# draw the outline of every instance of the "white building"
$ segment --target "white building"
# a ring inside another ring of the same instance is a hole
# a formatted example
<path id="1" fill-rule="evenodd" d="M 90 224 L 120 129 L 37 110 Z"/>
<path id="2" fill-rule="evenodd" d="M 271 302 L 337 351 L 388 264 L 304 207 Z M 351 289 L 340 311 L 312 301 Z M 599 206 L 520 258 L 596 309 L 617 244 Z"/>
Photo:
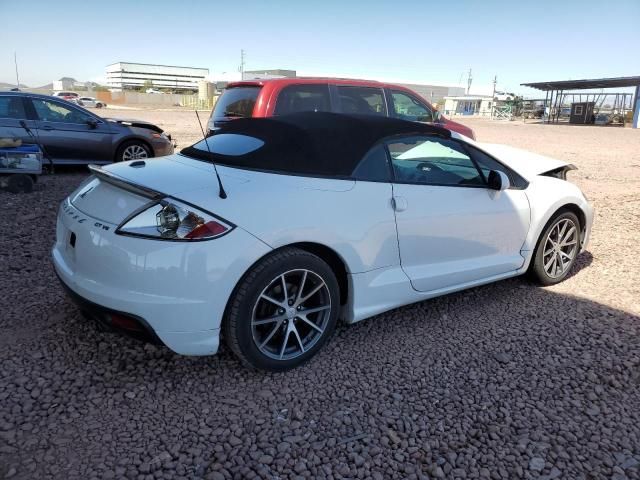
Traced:
<path id="1" fill-rule="evenodd" d="M 169 89 L 175 91 L 198 91 L 198 81 L 204 80 L 209 74 L 209 70 L 205 68 L 197 68 L 122 62 L 118 62 L 107 66 L 105 70 L 106 86 L 111 89 L 116 90 L 139 89 L 145 87 L 156 89 Z"/>
<path id="2" fill-rule="evenodd" d="M 68 77 L 64 77 L 58 80 L 54 80 L 52 83 L 52 87 L 53 91 L 65 91 L 72 90 L 79 87 L 83 87 L 86 85 L 82 82 L 79 82 L 72 78 Z"/>
<path id="3" fill-rule="evenodd" d="M 488 96 L 478 95 L 474 96 L 470 95 L 465 95 L 461 96 L 449 96 L 445 97 L 444 114 L 448 116 L 459 115 L 471 115 L 490 116 L 493 105 L 493 96 Z"/>

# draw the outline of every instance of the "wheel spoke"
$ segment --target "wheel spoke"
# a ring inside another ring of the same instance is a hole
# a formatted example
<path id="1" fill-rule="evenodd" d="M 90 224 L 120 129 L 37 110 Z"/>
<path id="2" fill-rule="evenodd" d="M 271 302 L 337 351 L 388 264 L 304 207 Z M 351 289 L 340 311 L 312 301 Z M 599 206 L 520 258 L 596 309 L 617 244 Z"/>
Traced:
<path id="1" fill-rule="evenodd" d="M 284 273 L 280 277 L 282 284 L 283 294 L 284 296 L 283 305 L 288 305 L 288 301 L 289 299 L 286 282 Z"/>
<path id="2" fill-rule="evenodd" d="M 283 307 L 283 309 L 285 305 L 281 302 L 263 293 L 260 298 L 261 298 L 280 307 Z"/>
<path id="3" fill-rule="evenodd" d="M 290 334 L 290 330 L 288 328 L 287 330 L 284 337 L 283 344 L 282 344 L 279 357 L 282 359 L 288 342 Z"/>
<path id="4" fill-rule="evenodd" d="M 298 315 L 298 319 L 299 318 L 310 326 L 316 330 L 320 333 L 322 333 L 324 330 L 307 318 L 305 314 L 300 314 L 302 315 Z"/>
<path id="5" fill-rule="evenodd" d="M 271 339 L 274 335 L 279 329 L 280 328 L 280 324 L 276 324 L 269 334 L 265 339 L 259 346 L 259 348 L 263 348 Z"/>
<path id="6" fill-rule="evenodd" d="M 295 299 L 296 303 L 300 301 L 301 296 L 302 296 L 308 272 L 309 271 L 305 270 L 302 277 L 298 291 Z"/>
<path id="7" fill-rule="evenodd" d="M 567 233 L 564 236 L 560 242 L 560 246 L 564 246 L 568 245 L 569 240 L 573 237 L 576 232 L 576 228 L 575 227 L 571 227 Z M 576 242 L 575 238 L 572 242 L 572 243 L 576 243 Z"/>
<path id="8" fill-rule="evenodd" d="M 324 281 L 321 281 L 320 285 L 316 286 L 311 292 L 302 298 L 300 299 L 298 303 L 303 303 L 313 296 L 316 293 L 325 285 Z"/>
<path id="9" fill-rule="evenodd" d="M 564 270 L 564 264 L 561 255 L 558 253 L 556 253 L 557 261 L 557 267 L 556 272 L 557 274 L 561 274 Z M 558 271 L 559 269 L 559 273 Z"/>
<path id="10" fill-rule="evenodd" d="M 300 347 L 302 353 L 306 352 L 304 346 L 300 337 L 297 329 L 294 324 L 292 329 Z"/>
<path id="11" fill-rule="evenodd" d="M 568 223 L 568 221 L 564 220 L 566 221 L 562 222 L 562 227 L 560 230 L 560 222 L 558 225 L 559 233 L 557 238 L 558 244 L 564 236 L 565 231 Z"/>
<path id="12" fill-rule="evenodd" d="M 302 312 L 305 316 L 306 315 L 313 313 L 316 313 L 330 308 L 329 304 L 324 306 L 315 307 L 311 308 L 302 310 Z"/>
<path id="13" fill-rule="evenodd" d="M 559 252 L 561 256 L 563 256 L 567 258 L 568 260 L 572 260 L 573 257 L 565 252 L 561 250 Z"/>
<path id="14" fill-rule="evenodd" d="M 544 266 L 545 271 L 549 273 L 550 273 L 550 268 L 552 272 L 553 271 L 552 268 L 556 260 L 556 257 L 554 253 L 548 261 Z"/>
<path id="15" fill-rule="evenodd" d="M 270 317 L 263 319 L 255 320 L 255 318 L 252 322 L 252 324 L 257 326 L 275 322 L 278 322 L 283 320 L 287 318 L 286 315 L 275 315 L 277 316 Z"/>

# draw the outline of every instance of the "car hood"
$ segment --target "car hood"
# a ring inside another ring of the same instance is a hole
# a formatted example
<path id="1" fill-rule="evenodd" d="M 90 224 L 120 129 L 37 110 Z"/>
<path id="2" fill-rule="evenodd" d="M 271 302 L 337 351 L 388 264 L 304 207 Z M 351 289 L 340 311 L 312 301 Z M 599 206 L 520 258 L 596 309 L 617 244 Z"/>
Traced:
<path id="1" fill-rule="evenodd" d="M 132 127 L 143 128 L 155 131 L 158 133 L 163 133 L 163 130 L 155 124 L 149 122 L 133 119 L 128 119 L 108 117 L 103 119 L 109 122 L 116 123 L 126 126 Z"/>
<path id="2" fill-rule="evenodd" d="M 528 180 L 532 180 L 537 176 L 562 167 L 570 166 L 570 163 L 506 145 L 472 142 L 479 148 L 490 154 Z"/>

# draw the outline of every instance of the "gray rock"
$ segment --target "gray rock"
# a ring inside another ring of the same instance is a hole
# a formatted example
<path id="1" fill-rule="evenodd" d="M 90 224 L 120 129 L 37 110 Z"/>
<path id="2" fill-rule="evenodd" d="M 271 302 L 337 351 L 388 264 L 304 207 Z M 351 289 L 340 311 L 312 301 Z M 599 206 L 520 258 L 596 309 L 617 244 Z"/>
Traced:
<path id="1" fill-rule="evenodd" d="M 535 471 L 542 471 L 545 467 L 546 462 L 543 458 L 539 457 L 534 457 L 530 459 L 529 464 L 529 469 Z"/>

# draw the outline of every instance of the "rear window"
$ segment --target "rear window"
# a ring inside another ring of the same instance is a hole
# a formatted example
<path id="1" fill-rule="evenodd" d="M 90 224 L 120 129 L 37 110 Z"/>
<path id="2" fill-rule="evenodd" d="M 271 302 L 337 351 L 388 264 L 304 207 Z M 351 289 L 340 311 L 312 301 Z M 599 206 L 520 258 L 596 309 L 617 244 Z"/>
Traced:
<path id="1" fill-rule="evenodd" d="M 318 84 L 316 85 L 291 85 L 283 88 L 278 97 L 274 114 L 279 115 L 309 111 L 317 112 L 322 111 L 330 112 L 331 108 L 329 92 L 329 86 L 326 84 Z"/>
<path id="2" fill-rule="evenodd" d="M 0 96 L 0 118 L 26 119 L 26 115 L 24 109 L 23 102 L 21 97 L 13 96 Z"/>
<path id="3" fill-rule="evenodd" d="M 239 156 L 248 154 L 261 148 L 264 144 L 263 140 L 251 136 L 239 134 L 231 134 L 221 133 L 208 137 L 190 147 L 206 153 L 210 153 L 215 155 L 234 156 Z"/>
<path id="4" fill-rule="evenodd" d="M 251 117 L 261 87 L 257 86 L 248 86 L 246 87 L 238 87 L 226 89 L 216 103 L 212 115 L 214 119 L 227 118 L 236 118 Z"/>

